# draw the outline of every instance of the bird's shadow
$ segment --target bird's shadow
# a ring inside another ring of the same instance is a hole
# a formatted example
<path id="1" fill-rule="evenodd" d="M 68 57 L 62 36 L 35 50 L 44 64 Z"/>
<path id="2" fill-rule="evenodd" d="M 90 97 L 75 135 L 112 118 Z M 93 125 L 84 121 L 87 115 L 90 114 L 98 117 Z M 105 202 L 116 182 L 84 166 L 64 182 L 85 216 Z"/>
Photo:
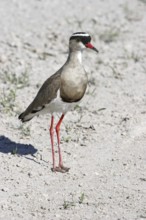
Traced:
<path id="1" fill-rule="evenodd" d="M 10 153 L 20 155 L 30 155 L 28 154 L 32 155 L 36 153 L 37 152 L 37 148 L 36 150 L 32 145 L 17 143 L 13 141 L 12 141 L 8 138 L 4 136 L 0 136 L 0 153 L 4 153 L 6 154 Z"/>

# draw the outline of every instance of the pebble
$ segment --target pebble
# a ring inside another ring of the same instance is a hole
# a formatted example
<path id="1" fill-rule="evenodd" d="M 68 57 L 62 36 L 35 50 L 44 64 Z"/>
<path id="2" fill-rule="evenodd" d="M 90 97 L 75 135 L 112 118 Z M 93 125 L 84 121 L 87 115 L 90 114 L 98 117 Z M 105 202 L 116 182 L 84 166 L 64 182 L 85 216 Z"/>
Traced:
<path id="1" fill-rule="evenodd" d="M 0 55 L 0 63 L 5 63 L 7 61 L 7 57 L 4 55 Z"/>

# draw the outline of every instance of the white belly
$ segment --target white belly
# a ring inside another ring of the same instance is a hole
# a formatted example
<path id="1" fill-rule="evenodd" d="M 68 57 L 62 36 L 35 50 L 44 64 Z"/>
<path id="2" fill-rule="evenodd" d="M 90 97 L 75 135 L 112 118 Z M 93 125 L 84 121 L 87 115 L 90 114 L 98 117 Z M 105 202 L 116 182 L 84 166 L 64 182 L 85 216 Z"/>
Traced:
<path id="1" fill-rule="evenodd" d="M 68 111 L 73 110 L 77 104 L 76 102 L 72 103 L 69 103 L 63 102 L 61 98 L 59 97 L 58 97 L 52 101 L 48 104 L 46 104 L 44 109 L 39 113 L 43 114 L 50 113 L 52 114 L 56 112 L 60 113 L 64 113 L 64 114 Z"/>

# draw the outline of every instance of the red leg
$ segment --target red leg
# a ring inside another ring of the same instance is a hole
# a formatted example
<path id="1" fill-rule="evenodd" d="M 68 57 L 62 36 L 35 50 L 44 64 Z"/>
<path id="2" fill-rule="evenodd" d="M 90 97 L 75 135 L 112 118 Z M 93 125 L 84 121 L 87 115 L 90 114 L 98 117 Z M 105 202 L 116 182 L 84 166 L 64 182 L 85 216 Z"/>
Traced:
<path id="1" fill-rule="evenodd" d="M 59 159 L 59 168 L 61 168 L 60 172 L 61 171 L 62 172 L 66 172 L 70 169 L 63 166 L 62 157 L 60 146 L 60 126 L 63 120 L 64 116 L 64 115 L 63 113 L 59 121 L 56 126 L 56 130 L 58 145 Z"/>
<path id="2" fill-rule="evenodd" d="M 56 130 L 58 145 L 59 159 L 59 166 L 60 168 L 63 164 L 62 163 L 62 158 L 60 146 L 60 126 L 62 121 L 64 117 L 63 113 L 59 121 L 56 126 Z"/>
<path id="3" fill-rule="evenodd" d="M 55 165 L 55 158 L 54 145 L 54 137 L 53 139 L 54 133 L 53 127 L 54 121 L 54 117 L 52 114 L 51 120 L 50 133 L 51 143 L 52 153 L 53 167 L 53 171 L 54 171 L 56 166 Z"/>

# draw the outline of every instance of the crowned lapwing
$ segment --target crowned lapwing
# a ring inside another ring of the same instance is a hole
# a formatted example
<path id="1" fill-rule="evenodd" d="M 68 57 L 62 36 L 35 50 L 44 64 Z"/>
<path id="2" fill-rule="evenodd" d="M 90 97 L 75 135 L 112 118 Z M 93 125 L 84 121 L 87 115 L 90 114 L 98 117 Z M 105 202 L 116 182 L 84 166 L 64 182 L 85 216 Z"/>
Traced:
<path id="1" fill-rule="evenodd" d="M 30 120 L 35 116 L 45 113 L 51 113 L 51 120 L 50 133 L 52 152 L 53 166 L 52 170 L 59 172 L 66 172 L 70 169 L 63 166 L 62 156 L 60 146 L 60 136 L 59 132 L 61 123 L 67 111 L 72 110 L 83 97 L 85 93 L 87 86 L 88 80 L 87 75 L 82 64 L 82 52 L 85 48 L 89 48 L 97 52 L 99 51 L 90 43 L 91 39 L 90 35 L 84 32 L 77 32 L 72 35 L 69 40 L 69 54 L 67 60 L 63 66 L 54 74 L 46 80 L 40 89 L 33 101 L 23 113 L 19 115 L 19 120 L 20 118 L 22 122 L 26 122 Z M 55 161 L 54 140 L 53 136 L 54 132 L 54 113 L 56 112 L 62 113 L 62 115 L 56 126 L 56 130 L 58 145 L 59 160 L 59 164 L 57 167 Z"/>

